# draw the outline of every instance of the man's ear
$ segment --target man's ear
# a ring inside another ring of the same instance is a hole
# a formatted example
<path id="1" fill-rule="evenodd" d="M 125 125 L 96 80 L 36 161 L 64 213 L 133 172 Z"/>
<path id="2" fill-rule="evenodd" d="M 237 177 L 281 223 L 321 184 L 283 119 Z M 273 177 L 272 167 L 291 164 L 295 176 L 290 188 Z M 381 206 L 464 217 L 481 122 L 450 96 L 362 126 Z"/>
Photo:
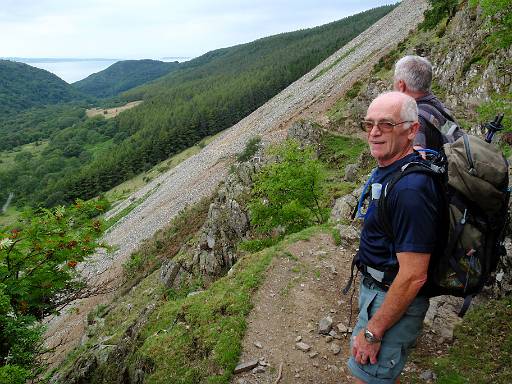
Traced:
<path id="1" fill-rule="evenodd" d="M 405 93 L 407 89 L 407 88 L 406 84 L 404 80 L 398 80 L 398 82 L 396 82 L 396 90 L 400 92 Z"/>
<path id="2" fill-rule="evenodd" d="M 420 127 L 420 125 L 418 121 L 416 121 L 412 123 L 411 122 L 409 127 L 410 131 L 408 135 L 408 138 L 412 141 L 418 132 Z"/>

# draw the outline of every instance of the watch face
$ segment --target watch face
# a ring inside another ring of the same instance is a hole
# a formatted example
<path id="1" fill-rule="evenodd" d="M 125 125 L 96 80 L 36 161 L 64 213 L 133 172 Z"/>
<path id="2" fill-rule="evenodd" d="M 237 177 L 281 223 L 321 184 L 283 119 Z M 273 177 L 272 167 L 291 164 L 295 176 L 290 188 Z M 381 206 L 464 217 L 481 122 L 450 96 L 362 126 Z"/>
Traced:
<path id="1" fill-rule="evenodd" d="M 380 341 L 370 332 L 370 331 L 366 329 L 364 333 L 365 338 L 368 342 L 372 343 L 376 343 Z"/>

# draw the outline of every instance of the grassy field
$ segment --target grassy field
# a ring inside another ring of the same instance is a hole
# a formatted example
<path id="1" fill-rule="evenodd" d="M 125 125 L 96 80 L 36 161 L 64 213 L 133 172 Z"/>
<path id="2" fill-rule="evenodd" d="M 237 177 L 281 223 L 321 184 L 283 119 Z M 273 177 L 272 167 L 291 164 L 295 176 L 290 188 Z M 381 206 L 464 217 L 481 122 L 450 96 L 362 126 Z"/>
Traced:
<path id="1" fill-rule="evenodd" d="M 100 115 L 105 117 L 107 119 L 112 118 L 124 111 L 130 109 L 139 105 L 143 101 L 134 101 L 126 104 L 122 106 L 104 109 L 100 108 L 93 108 L 86 110 L 86 114 L 88 117 L 92 117 Z"/>
<path id="2" fill-rule="evenodd" d="M 0 227 L 4 227 L 5 226 L 9 227 L 16 223 L 17 222 L 21 215 L 21 211 L 17 210 L 14 206 L 10 206 L 5 213 L 0 213 Z M 2 204 L 3 206 L 3 201 Z"/>
<path id="3" fill-rule="evenodd" d="M 6 170 L 15 164 L 17 156 L 23 156 L 27 154 L 34 156 L 39 155 L 48 145 L 48 141 L 44 140 L 37 143 L 30 143 L 16 148 L 12 150 L 4 151 L 0 151 L 0 171 Z"/>

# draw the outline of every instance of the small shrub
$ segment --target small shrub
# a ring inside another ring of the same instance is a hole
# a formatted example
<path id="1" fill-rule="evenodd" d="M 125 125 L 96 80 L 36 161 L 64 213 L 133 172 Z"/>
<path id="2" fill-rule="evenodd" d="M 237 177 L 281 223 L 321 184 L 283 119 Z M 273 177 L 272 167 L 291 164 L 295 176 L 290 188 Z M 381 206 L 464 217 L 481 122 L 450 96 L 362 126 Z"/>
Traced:
<path id="1" fill-rule="evenodd" d="M 358 80 L 358 81 L 355 82 L 352 87 L 348 92 L 347 90 L 346 96 L 351 99 L 355 98 L 359 93 L 361 90 L 362 86 L 362 82 Z"/>
<path id="2" fill-rule="evenodd" d="M 274 228 L 283 227 L 287 233 L 294 233 L 315 223 L 320 224 L 325 220 L 326 208 L 321 205 L 325 191 L 324 181 L 326 174 L 322 163 L 316 159 L 313 150 L 307 147 L 302 150 L 296 141 L 288 140 L 279 146 L 273 147 L 270 152 L 279 160 L 264 167 L 256 177 L 252 193 L 253 197 L 249 204 L 251 215 L 251 223 L 259 233 L 270 233 Z"/>
<path id="3" fill-rule="evenodd" d="M 431 7 L 425 11 L 424 15 L 425 17 L 424 21 L 420 24 L 419 28 L 426 31 L 431 30 L 437 27 L 441 20 L 442 20 L 446 17 L 451 18 L 455 14 L 458 4 L 459 0 L 429 0 Z"/>
<path id="4" fill-rule="evenodd" d="M 242 162 L 244 162 L 250 160 L 256 153 L 260 148 L 261 146 L 261 137 L 257 136 L 248 140 L 244 149 L 237 157 L 237 161 Z"/>
<path id="5" fill-rule="evenodd" d="M 239 248 L 242 250 L 252 253 L 257 252 L 274 245 L 278 243 L 280 240 L 280 238 L 276 238 L 268 237 L 267 238 L 259 239 L 248 240 L 243 242 L 239 244 Z"/>

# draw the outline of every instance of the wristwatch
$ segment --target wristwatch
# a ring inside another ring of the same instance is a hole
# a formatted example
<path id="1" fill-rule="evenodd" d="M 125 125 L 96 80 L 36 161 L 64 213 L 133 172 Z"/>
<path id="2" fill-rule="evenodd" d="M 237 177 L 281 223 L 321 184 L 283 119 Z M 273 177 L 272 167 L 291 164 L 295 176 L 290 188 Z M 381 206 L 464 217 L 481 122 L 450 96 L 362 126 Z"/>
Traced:
<path id="1" fill-rule="evenodd" d="M 364 336 L 367 342 L 372 344 L 379 343 L 382 341 L 382 338 L 379 338 L 366 328 L 364 331 Z"/>

